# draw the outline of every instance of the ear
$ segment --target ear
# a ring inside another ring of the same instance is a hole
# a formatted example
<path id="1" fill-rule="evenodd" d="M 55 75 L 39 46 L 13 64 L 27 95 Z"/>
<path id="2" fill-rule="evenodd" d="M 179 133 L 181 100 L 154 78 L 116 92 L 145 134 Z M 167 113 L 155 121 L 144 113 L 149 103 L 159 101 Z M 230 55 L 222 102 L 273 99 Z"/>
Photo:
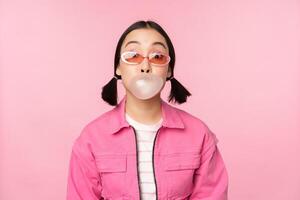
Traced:
<path id="1" fill-rule="evenodd" d="M 120 76 L 121 76 L 121 72 L 119 64 L 118 67 L 116 69 L 116 74 Z"/>

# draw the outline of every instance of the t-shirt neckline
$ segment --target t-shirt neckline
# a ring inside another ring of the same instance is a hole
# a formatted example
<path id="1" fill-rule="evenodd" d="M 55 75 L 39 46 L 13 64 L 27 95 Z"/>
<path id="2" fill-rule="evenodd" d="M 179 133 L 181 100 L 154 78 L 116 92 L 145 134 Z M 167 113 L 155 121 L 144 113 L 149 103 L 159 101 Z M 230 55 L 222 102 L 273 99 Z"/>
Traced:
<path id="1" fill-rule="evenodd" d="M 156 130 L 160 127 L 163 120 L 162 118 L 157 122 L 153 124 L 146 124 L 139 122 L 135 120 L 126 113 L 125 112 L 127 122 L 137 129 L 142 130 L 147 130 L 151 131 Z"/>

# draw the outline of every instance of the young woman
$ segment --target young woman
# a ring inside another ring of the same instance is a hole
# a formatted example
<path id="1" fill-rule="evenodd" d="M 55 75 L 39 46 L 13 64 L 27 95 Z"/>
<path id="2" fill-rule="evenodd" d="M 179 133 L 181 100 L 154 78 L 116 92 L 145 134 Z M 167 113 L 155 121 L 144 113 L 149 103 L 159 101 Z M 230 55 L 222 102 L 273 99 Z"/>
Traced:
<path id="1" fill-rule="evenodd" d="M 217 144 L 218 140 L 216 136 L 203 121 L 189 113 L 173 106 L 161 99 L 160 94 L 166 82 L 171 80 L 171 90 L 168 102 L 172 100 L 180 104 L 186 102 L 186 98 L 191 95 L 174 77 L 175 53 L 171 40 L 160 25 L 152 21 L 138 21 L 128 27 L 121 37 L 116 48 L 114 64 L 114 77 L 102 89 L 102 97 L 105 102 L 116 107 L 99 116 L 85 126 L 73 145 L 70 162 L 67 191 L 67 200 L 89 200 L 104 199 L 119 200 L 123 199 L 134 200 L 227 200 L 228 186 L 228 174 Z M 126 93 L 121 101 L 117 103 L 117 79 L 122 80 Z"/>

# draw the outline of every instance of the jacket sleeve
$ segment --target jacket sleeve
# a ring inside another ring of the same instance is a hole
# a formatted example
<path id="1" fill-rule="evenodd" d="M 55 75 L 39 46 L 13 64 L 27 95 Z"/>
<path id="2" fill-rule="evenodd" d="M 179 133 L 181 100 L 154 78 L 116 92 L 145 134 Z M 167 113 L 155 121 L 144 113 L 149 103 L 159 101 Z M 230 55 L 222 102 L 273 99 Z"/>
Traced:
<path id="1" fill-rule="evenodd" d="M 85 141 L 78 137 L 75 141 L 72 148 L 71 157 L 69 163 L 69 168 L 67 186 L 67 200 L 99 200 L 101 196 L 101 191 L 102 187 L 100 177 L 96 167 L 95 160 L 91 151 L 89 143 Z"/>
<path id="2" fill-rule="evenodd" d="M 228 191 L 228 176 L 226 168 L 220 152 L 217 146 L 218 140 L 214 133 L 212 132 L 206 127 L 206 132 L 202 147 L 201 154 L 201 163 L 199 168 L 195 170 L 194 179 L 194 187 L 189 199 L 192 200 L 226 200 L 228 199 L 227 195 Z"/>

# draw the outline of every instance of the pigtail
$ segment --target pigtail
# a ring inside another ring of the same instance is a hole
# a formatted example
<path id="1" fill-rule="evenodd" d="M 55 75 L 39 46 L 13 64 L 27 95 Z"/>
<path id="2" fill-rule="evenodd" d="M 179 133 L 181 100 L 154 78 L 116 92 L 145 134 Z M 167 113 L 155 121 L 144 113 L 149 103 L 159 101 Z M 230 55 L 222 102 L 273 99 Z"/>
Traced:
<path id="1" fill-rule="evenodd" d="M 192 95 L 191 94 L 180 82 L 179 82 L 173 77 L 172 76 L 169 80 L 171 81 L 171 90 L 168 99 L 169 102 L 173 101 L 172 100 L 180 104 L 186 102 L 187 97 Z"/>
<path id="2" fill-rule="evenodd" d="M 113 106 L 117 105 L 118 102 L 117 101 L 118 96 L 117 91 L 117 77 L 113 77 L 106 85 L 102 87 L 102 91 L 101 96 L 102 94 L 102 99 L 108 103 L 109 104 Z"/>

